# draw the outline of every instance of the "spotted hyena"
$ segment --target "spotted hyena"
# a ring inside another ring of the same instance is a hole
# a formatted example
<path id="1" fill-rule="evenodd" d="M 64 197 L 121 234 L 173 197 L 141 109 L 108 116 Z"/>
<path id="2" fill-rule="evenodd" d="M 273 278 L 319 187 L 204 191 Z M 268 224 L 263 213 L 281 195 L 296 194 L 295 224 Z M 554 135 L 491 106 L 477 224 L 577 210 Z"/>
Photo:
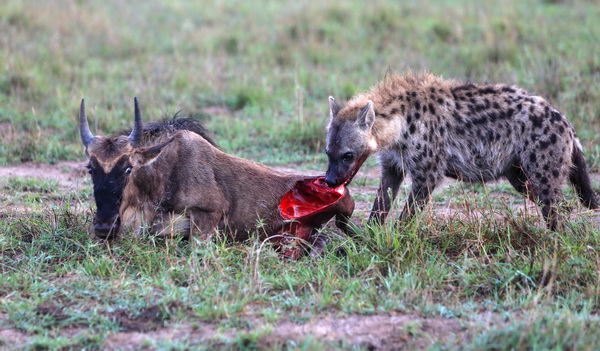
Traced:
<path id="1" fill-rule="evenodd" d="M 406 173 L 412 177 L 412 188 L 399 219 L 406 219 L 425 205 L 431 192 L 445 176 L 472 182 L 482 182 L 506 177 L 516 190 L 538 201 L 549 227 L 555 230 L 557 222 L 556 206 L 562 195 L 561 188 L 567 177 L 574 186 L 581 201 L 589 208 L 599 207 L 591 188 L 581 145 L 570 122 L 544 99 L 515 86 L 500 84 L 479 84 L 443 79 L 430 74 L 389 74 L 368 92 L 358 94 L 342 107 L 329 97 L 330 119 L 327 137 L 327 153 L 329 160 L 325 181 L 332 186 L 349 182 L 362 164 L 372 154 L 377 152 L 382 172 L 381 181 L 369 221 L 383 223 Z"/>

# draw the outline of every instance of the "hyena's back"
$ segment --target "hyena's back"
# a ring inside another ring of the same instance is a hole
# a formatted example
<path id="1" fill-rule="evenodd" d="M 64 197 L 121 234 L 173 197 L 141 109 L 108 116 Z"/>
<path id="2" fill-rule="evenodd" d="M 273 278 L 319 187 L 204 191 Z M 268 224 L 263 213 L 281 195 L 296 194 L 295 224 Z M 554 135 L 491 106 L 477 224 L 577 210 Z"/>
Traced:
<path id="1" fill-rule="evenodd" d="M 590 208 L 596 208 L 597 204 L 594 198 L 580 145 L 573 128 L 564 115 L 550 105 L 546 100 L 515 87 L 503 85 L 484 85 L 464 84 L 450 88 L 447 118 L 454 120 L 449 126 L 445 142 L 446 156 L 445 175 L 461 178 L 468 181 L 486 181 L 505 176 L 517 190 L 541 201 L 544 215 L 549 216 L 552 210 L 550 206 L 562 197 L 562 186 L 568 178 L 573 184 L 582 202 Z"/>
<path id="2" fill-rule="evenodd" d="M 491 85 L 485 86 L 469 84 L 451 87 L 446 112 L 447 136 L 443 142 L 446 150 L 446 172 L 451 176 L 457 176 L 469 181 L 485 181 L 508 175 L 510 180 L 512 174 L 519 168 L 530 178 L 538 178 L 541 185 L 564 182 L 572 166 L 572 157 L 574 148 L 581 149 L 571 125 L 564 116 L 543 99 L 511 86 Z M 439 133 L 444 134 L 440 128 Z"/>

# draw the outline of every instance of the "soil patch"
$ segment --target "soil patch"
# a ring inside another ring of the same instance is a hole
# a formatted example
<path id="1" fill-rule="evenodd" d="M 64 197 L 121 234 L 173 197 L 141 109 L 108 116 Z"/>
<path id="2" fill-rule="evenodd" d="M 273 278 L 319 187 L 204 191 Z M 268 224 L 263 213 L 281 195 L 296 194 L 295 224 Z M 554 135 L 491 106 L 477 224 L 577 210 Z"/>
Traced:
<path id="1" fill-rule="evenodd" d="M 63 161 L 55 164 L 47 164 L 30 162 L 12 166 L 0 167 L 0 178 L 11 177 L 30 177 L 42 179 L 52 179 L 57 180 L 61 190 L 75 190 L 82 186 L 87 174 L 85 168 L 85 161 Z"/>
<path id="2" fill-rule="evenodd" d="M 26 344 L 29 339 L 29 335 L 19 330 L 11 328 L 4 328 L 0 330 L 0 348 L 17 349 L 13 347 L 22 346 Z"/>
<path id="3" fill-rule="evenodd" d="M 425 318 L 415 314 L 381 314 L 368 316 L 356 315 L 340 318 L 329 317 L 313 319 L 304 324 L 299 324 L 289 321 L 278 322 L 270 327 L 262 320 L 253 321 L 253 325 L 259 326 L 253 331 L 268 330 L 266 336 L 258 341 L 261 348 L 280 347 L 293 341 L 298 342 L 310 337 L 342 346 L 352 346 L 375 350 L 423 349 L 438 343 L 445 343 L 452 340 L 465 330 L 460 320 L 439 317 Z M 120 332 L 108 337 L 104 346 L 108 350 L 115 350 L 119 349 L 134 350 L 153 342 L 166 342 L 178 340 L 186 340 L 192 344 L 204 342 L 219 344 L 222 339 L 231 340 L 244 331 L 230 330 L 224 331 L 211 323 L 198 325 L 185 324 L 172 328 L 165 328 L 146 333 L 130 332 Z"/>
<path id="4" fill-rule="evenodd" d="M 163 312 L 159 306 L 155 305 L 145 309 L 135 316 L 128 313 L 128 311 L 124 309 L 119 309 L 111 313 L 109 317 L 113 318 L 120 326 L 124 331 L 143 332 L 147 332 L 161 328 L 168 315 Z"/>
<path id="5" fill-rule="evenodd" d="M 405 348 L 416 349 L 423 349 L 434 344 L 435 342 L 444 340 L 462 330 L 458 319 L 434 318 L 423 318 L 417 315 L 386 314 L 382 315 L 362 316 L 354 315 L 344 318 L 322 318 L 300 325 L 290 322 L 280 324 L 274 331 L 271 337 L 279 341 L 300 340 L 308 336 L 312 336 L 317 339 L 342 344 L 357 346 L 370 350 L 396 350 Z"/>
<path id="6" fill-rule="evenodd" d="M 44 302 L 38 306 L 35 310 L 36 314 L 41 315 L 50 316 L 56 320 L 61 321 L 65 320 L 69 317 L 63 313 L 63 307 L 57 305 L 51 302 Z"/>

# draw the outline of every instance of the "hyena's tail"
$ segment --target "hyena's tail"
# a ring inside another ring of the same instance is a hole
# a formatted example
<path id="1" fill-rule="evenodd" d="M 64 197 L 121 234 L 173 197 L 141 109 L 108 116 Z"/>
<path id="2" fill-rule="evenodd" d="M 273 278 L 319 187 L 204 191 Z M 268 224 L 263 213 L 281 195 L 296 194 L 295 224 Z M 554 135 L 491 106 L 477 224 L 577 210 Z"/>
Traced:
<path id="1" fill-rule="evenodd" d="M 585 159 L 581 149 L 576 145 L 574 146 L 572 156 L 573 165 L 569 175 L 570 182 L 574 185 L 576 191 L 582 203 L 587 207 L 591 209 L 595 209 L 599 207 L 598 203 L 593 192 L 590 179 L 587 170 Z"/>

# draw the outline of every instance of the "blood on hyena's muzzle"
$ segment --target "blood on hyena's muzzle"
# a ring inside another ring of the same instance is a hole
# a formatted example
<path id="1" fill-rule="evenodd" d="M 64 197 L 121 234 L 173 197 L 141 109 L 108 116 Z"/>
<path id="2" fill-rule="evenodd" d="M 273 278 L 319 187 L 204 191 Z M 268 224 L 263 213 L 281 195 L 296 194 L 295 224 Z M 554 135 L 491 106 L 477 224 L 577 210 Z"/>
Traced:
<path id="1" fill-rule="evenodd" d="M 329 156 L 328 168 L 325 177 L 325 182 L 331 187 L 336 187 L 345 184 L 349 184 L 352 180 L 362 165 L 369 155 L 361 155 L 356 158 L 353 156 L 349 160 L 348 155 L 343 155 L 337 159 L 335 157 Z"/>

